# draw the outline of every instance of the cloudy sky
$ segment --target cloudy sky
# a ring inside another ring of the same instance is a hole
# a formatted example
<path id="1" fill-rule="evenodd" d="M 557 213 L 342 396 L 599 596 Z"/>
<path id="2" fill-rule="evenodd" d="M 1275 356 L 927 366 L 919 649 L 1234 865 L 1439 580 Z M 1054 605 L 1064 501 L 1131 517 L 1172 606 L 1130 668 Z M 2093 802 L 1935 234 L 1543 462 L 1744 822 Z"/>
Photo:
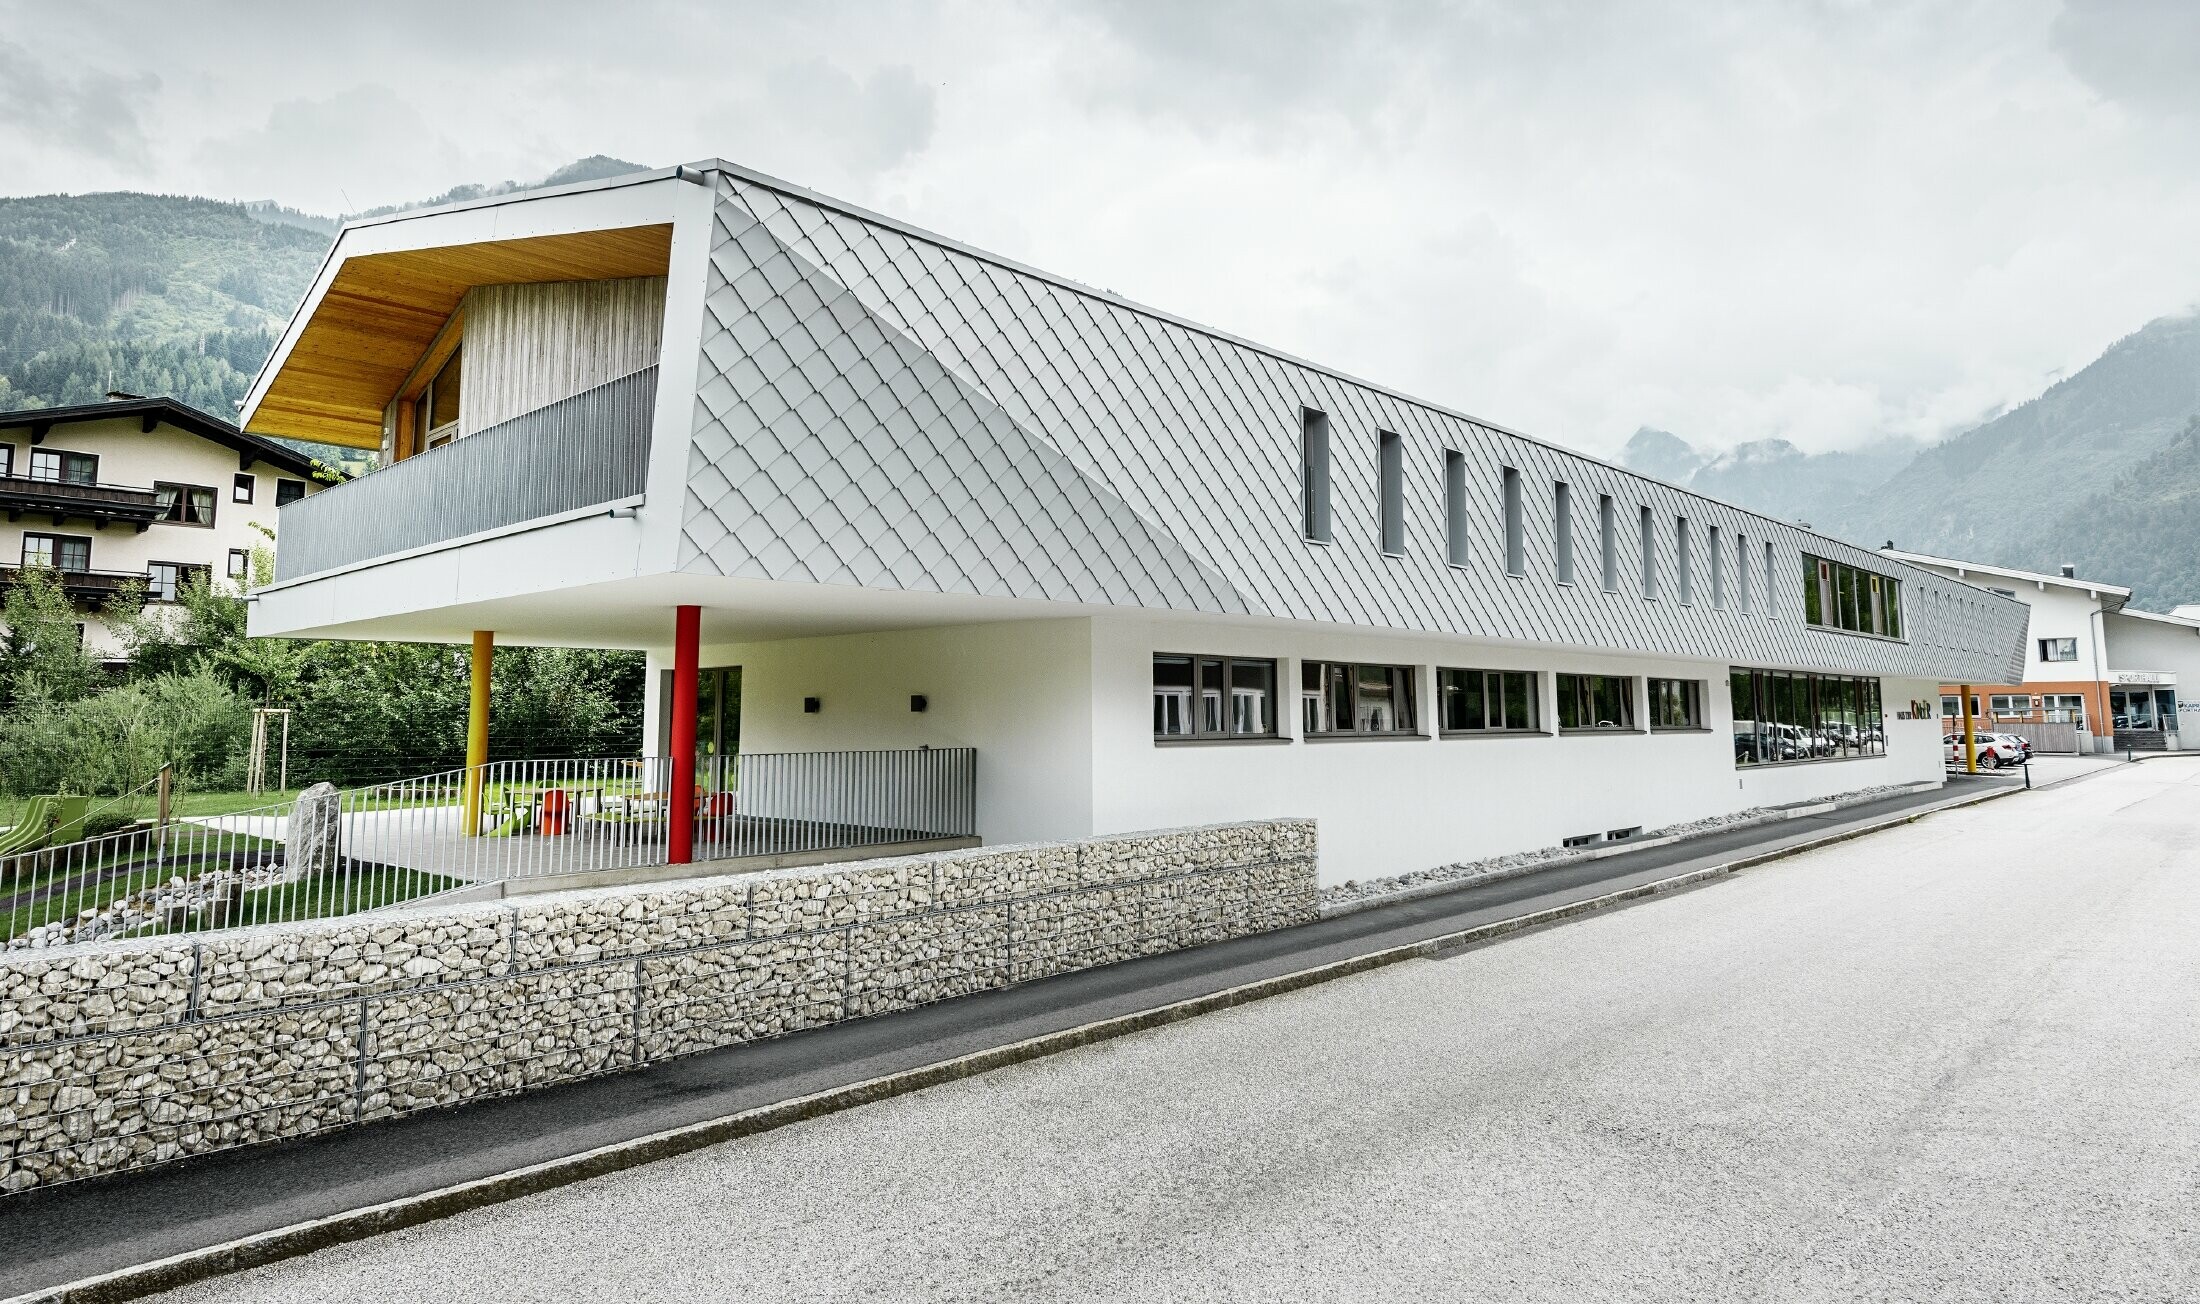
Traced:
<path id="1" fill-rule="evenodd" d="M 1447 3 L 1332 5 L 1299 0 L 1065 0 L 1061 3 L 676 4 L 266 3 L 140 4 L 0 0 L 0 193 L 137 189 L 255 198 L 331 213 L 431 195 L 460 182 L 529 179 L 591 152 L 656 164 L 722 156 L 1502 423 L 1606 454 L 1647 423 L 1713 446 L 1778 435 L 1815 450 L 1892 435 L 1940 436 L 2031 395 L 2152 317 L 2190 310 L 2200 288 L 2200 4 L 2080 0 L 1985 3 Z"/>

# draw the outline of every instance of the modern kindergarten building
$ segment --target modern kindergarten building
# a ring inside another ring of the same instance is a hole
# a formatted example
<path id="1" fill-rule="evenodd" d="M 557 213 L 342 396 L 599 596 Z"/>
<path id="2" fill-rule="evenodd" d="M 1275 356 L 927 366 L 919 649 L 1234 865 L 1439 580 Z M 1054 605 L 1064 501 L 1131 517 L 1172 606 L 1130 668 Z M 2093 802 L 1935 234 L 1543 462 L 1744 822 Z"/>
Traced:
<path id="1" fill-rule="evenodd" d="M 382 449 L 383 469 L 283 509 L 275 584 L 256 595 L 254 633 L 641 648 L 654 666 L 649 752 L 669 754 L 680 792 L 696 756 L 974 748 L 976 829 L 988 841 L 1048 839 L 1260 816 L 1317 817 L 1326 880 L 1388 874 L 1941 775 L 1939 684 L 2012 679 L 2022 666 L 2025 606 L 1966 583 L 1714 501 L 726 164 L 708 163 L 357 223 L 345 229 L 244 406 L 248 430 Z M 1834 606 L 1807 605 L 1804 579 L 1831 567 Z"/>

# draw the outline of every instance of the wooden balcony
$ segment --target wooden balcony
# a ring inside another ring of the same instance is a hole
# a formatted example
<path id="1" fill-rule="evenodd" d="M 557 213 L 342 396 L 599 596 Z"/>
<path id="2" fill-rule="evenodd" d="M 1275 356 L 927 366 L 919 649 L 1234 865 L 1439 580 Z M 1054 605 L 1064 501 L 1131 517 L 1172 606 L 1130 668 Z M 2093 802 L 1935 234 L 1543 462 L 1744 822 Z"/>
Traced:
<path id="1" fill-rule="evenodd" d="M 60 580 L 65 594 L 73 601 L 89 605 L 100 605 L 123 593 L 132 585 L 140 586 L 140 600 L 149 581 L 146 573 L 63 568 L 52 571 Z M 25 568 L 12 564 L 0 564 L 0 590 L 19 582 Z"/>
<path id="2" fill-rule="evenodd" d="M 150 488 L 73 482 L 0 475 L 0 508 L 12 524 L 28 516 L 43 517 L 58 525 L 71 518 L 102 523 L 128 523 L 141 532 L 164 514 L 157 492 Z"/>

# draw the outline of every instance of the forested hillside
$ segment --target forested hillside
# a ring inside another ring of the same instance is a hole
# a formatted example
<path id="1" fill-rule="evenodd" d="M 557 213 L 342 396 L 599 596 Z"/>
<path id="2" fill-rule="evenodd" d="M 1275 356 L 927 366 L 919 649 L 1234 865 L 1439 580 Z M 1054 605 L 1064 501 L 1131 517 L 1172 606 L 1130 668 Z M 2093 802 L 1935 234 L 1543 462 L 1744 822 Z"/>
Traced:
<path id="1" fill-rule="evenodd" d="M 2200 599 L 2200 316 L 2160 318 L 2110 346 L 2097 360 L 2009 412 L 1892 464 L 1854 454 L 1801 455 L 1787 445 L 1779 458 L 1738 457 L 1739 452 L 1714 459 L 1665 431 L 1640 431 L 1624 455 L 1629 466 L 1679 479 L 1690 487 L 1784 519 L 1807 520 L 1822 530 L 1871 546 L 1890 540 L 1905 549 L 2052 573 L 2063 563 L 2076 564 L 2083 575 L 2133 587 L 2135 605 L 2159 610 Z M 1748 468 L 1769 474 L 1721 475 L 1719 468 Z"/>
<path id="2" fill-rule="evenodd" d="M 0 198 L 0 402 L 10 408 L 94 402 L 111 389 L 172 396 L 217 416 L 229 417 L 328 245 L 325 238 L 307 230 L 255 221 L 242 206 L 184 197 L 119 193 Z"/>

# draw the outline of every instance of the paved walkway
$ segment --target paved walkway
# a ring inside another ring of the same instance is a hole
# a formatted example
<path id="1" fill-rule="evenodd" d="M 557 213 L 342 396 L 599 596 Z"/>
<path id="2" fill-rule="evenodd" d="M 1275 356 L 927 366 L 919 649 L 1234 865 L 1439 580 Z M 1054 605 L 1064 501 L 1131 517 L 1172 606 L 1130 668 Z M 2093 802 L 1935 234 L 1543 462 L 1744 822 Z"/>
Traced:
<path id="1" fill-rule="evenodd" d="M 1721 885 L 1430 962 L 1413 962 L 185 1290 L 174 1300 L 781 1299 L 2185 1300 L 2200 1297 L 2200 947 L 2200 765 L 2147 764 L 1969 809 L 1761 869 Z"/>

